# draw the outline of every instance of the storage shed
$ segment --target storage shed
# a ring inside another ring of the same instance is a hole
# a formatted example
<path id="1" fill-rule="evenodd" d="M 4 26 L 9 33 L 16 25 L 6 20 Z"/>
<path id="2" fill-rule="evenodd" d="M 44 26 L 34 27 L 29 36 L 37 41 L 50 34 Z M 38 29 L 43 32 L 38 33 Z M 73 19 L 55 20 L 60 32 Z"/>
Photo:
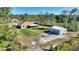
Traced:
<path id="1" fill-rule="evenodd" d="M 62 27 L 56 26 L 52 26 L 54 27 L 51 27 L 50 31 L 52 34 L 59 35 L 64 35 L 62 34 L 67 33 L 67 29 Z"/>

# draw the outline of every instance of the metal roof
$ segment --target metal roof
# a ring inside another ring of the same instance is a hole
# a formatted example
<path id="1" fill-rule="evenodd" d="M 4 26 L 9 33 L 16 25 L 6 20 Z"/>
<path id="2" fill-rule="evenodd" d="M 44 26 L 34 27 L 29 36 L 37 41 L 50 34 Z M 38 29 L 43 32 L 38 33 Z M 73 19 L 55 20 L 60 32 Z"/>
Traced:
<path id="1" fill-rule="evenodd" d="M 53 26 L 52 29 L 64 30 L 68 30 L 66 28 L 57 26 Z"/>

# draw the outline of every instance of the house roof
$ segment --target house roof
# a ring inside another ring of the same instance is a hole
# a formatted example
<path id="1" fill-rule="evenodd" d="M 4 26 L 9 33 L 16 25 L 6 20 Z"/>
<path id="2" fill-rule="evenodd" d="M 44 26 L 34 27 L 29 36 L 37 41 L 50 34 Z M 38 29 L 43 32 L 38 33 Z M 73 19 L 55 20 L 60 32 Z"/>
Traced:
<path id="1" fill-rule="evenodd" d="M 18 25 L 32 25 L 33 23 L 28 21 L 25 21 L 18 23 Z"/>
<path id="2" fill-rule="evenodd" d="M 64 30 L 68 30 L 65 28 L 57 26 L 53 26 L 52 29 Z"/>

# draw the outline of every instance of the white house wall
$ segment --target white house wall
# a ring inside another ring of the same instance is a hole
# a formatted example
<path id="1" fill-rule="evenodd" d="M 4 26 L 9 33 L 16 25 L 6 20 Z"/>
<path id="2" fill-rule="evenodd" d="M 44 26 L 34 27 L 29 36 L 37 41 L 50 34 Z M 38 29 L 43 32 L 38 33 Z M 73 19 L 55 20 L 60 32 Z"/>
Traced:
<path id="1" fill-rule="evenodd" d="M 22 25 L 21 28 L 25 28 L 27 27 Z"/>
<path id="2" fill-rule="evenodd" d="M 37 26 L 37 24 L 32 24 L 29 26 Z"/>
<path id="3" fill-rule="evenodd" d="M 67 33 L 67 30 L 60 30 L 60 35 Z"/>

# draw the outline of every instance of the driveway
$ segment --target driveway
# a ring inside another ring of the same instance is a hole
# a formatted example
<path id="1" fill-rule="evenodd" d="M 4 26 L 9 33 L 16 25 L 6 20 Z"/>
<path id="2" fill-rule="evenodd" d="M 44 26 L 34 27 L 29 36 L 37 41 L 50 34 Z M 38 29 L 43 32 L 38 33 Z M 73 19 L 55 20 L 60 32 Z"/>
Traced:
<path id="1" fill-rule="evenodd" d="M 39 37 L 40 44 L 46 43 L 51 41 L 54 40 L 59 39 L 68 38 L 68 36 L 66 35 L 52 35 L 54 34 L 50 35 L 49 35 L 45 33 L 44 32 L 40 38 Z"/>

